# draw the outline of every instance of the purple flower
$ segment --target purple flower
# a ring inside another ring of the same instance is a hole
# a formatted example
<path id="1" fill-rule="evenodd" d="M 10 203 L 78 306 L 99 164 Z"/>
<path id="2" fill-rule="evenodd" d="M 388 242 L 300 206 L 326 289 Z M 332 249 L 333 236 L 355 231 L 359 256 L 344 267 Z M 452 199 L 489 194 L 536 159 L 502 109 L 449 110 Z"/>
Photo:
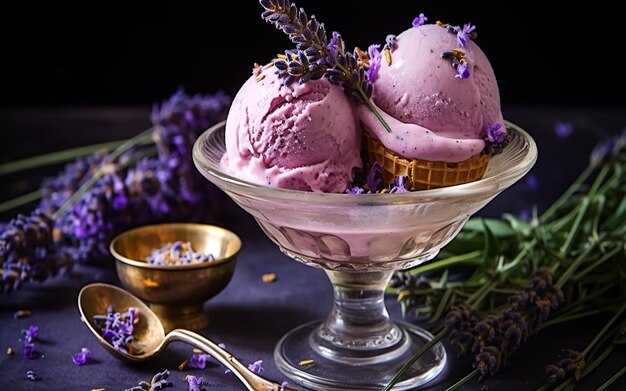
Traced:
<path id="1" fill-rule="evenodd" d="M 204 386 L 204 381 L 203 377 L 197 377 L 192 375 L 188 375 L 184 378 L 188 383 L 189 389 L 188 387 L 188 391 L 203 391 L 207 389 Z"/>
<path id="2" fill-rule="evenodd" d="M 473 37 L 474 33 L 473 33 L 476 28 L 476 26 L 468 23 L 463 26 L 463 27 L 458 29 L 457 34 L 457 42 L 459 46 L 459 47 L 466 48 L 469 42 Z"/>
<path id="3" fill-rule="evenodd" d="M 370 83 L 374 83 L 376 81 L 381 64 L 382 55 L 380 51 L 380 45 L 376 44 L 373 44 L 368 47 L 368 55 L 370 60 L 369 63 L 369 67 L 366 74 L 368 79 Z"/>
<path id="4" fill-rule="evenodd" d="M 341 35 L 335 31 L 333 31 L 330 41 L 327 46 L 328 54 L 327 61 L 329 66 L 334 66 L 337 64 L 337 60 L 340 53 Z"/>
<path id="5" fill-rule="evenodd" d="M 22 330 L 22 334 L 24 335 L 24 342 L 28 344 L 31 343 L 37 338 L 39 329 L 38 326 L 30 325 L 28 330 Z"/>
<path id="6" fill-rule="evenodd" d="M 348 189 L 346 190 L 346 194 L 350 194 L 355 195 L 362 194 L 366 191 L 364 189 L 358 186 L 355 186 L 350 189 Z"/>
<path id="7" fill-rule="evenodd" d="M 39 353 L 40 352 L 36 351 L 35 344 L 33 343 L 27 343 L 24 345 L 23 352 L 23 356 L 28 359 L 35 359 L 39 357 Z"/>
<path id="8" fill-rule="evenodd" d="M 200 369 L 204 369 L 206 365 L 206 360 L 210 359 L 210 355 L 202 353 L 194 353 L 190 359 L 189 360 L 188 366 L 192 368 Z"/>
<path id="9" fill-rule="evenodd" d="M 133 334 L 135 321 L 138 312 L 136 308 L 130 307 L 126 312 L 122 313 L 116 312 L 113 306 L 109 306 L 107 310 L 107 315 L 95 315 L 93 319 L 97 326 L 100 328 L 100 332 L 103 338 L 112 345 L 115 349 L 127 354 L 132 353 L 135 348 L 133 345 L 134 339 Z"/>
<path id="10" fill-rule="evenodd" d="M 531 212 L 530 208 L 525 208 L 519 212 L 519 218 L 524 221 L 528 221 L 527 222 L 531 220 Z"/>
<path id="11" fill-rule="evenodd" d="M 394 180 L 393 184 L 389 190 L 390 193 L 401 193 L 408 192 L 408 190 L 405 186 L 406 177 L 402 176 L 397 176 Z"/>
<path id="12" fill-rule="evenodd" d="M 83 347 L 80 352 L 77 353 L 72 355 L 72 360 L 75 364 L 79 366 L 83 365 L 87 363 L 91 355 L 91 353 L 89 349 Z"/>
<path id="13" fill-rule="evenodd" d="M 372 166 L 369 173 L 368 173 L 366 186 L 369 191 L 375 192 L 378 186 L 382 180 L 379 178 L 377 178 L 377 175 L 382 173 L 383 171 L 382 167 L 377 160 Z"/>
<path id="14" fill-rule="evenodd" d="M 260 374 L 263 370 L 262 364 L 263 362 L 262 360 L 258 360 L 253 363 L 248 365 L 248 369 L 255 373 Z"/>
<path id="15" fill-rule="evenodd" d="M 486 135 L 484 139 L 486 143 L 485 152 L 494 155 L 500 153 L 508 144 L 511 139 L 504 125 L 499 123 L 487 126 Z"/>
<path id="16" fill-rule="evenodd" d="M 285 382 L 281 383 L 279 390 L 280 391 L 284 391 L 284 389 L 288 386 L 288 382 L 287 381 L 283 381 Z"/>
<path id="17" fill-rule="evenodd" d="M 423 25 L 429 19 L 422 13 L 420 13 L 413 21 L 412 23 L 413 27 L 417 27 Z"/>
<path id="18" fill-rule="evenodd" d="M 454 78 L 463 79 L 468 79 L 470 76 L 470 74 L 467 61 L 459 61 L 456 65 L 456 69 L 457 73 Z"/>
<path id="19" fill-rule="evenodd" d="M 555 124 L 554 130 L 558 138 L 563 138 L 561 139 L 567 138 L 571 136 L 573 132 L 573 126 L 571 123 L 567 122 L 560 122 L 560 121 Z"/>
<path id="20" fill-rule="evenodd" d="M 536 190 L 538 188 L 539 184 L 539 182 L 536 176 L 532 174 L 529 174 L 526 178 L 526 183 L 528 187 L 532 190 Z"/>
<path id="21" fill-rule="evenodd" d="M 487 140 L 491 143 L 501 143 L 507 138 L 507 133 L 505 127 L 501 123 L 498 123 L 488 126 L 487 131 Z"/>

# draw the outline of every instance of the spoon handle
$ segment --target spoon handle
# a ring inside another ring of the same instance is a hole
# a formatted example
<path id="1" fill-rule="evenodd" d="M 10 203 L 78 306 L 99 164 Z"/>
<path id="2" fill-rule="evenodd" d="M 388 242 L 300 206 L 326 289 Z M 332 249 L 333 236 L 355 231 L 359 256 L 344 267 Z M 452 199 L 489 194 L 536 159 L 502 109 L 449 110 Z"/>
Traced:
<path id="1" fill-rule="evenodd" d="M 223 365 L 232 371 L 250 391 L 279 391 L 281 386 L 265 379 L 250 370 L 232 355 L 201 335 L 191 331 L 183 329 L 176 329 L 171 331 L 167 334 L 166 339 L 170 341 L 180 341 L 194 346 L 204 351 L 213 357 Z"/>

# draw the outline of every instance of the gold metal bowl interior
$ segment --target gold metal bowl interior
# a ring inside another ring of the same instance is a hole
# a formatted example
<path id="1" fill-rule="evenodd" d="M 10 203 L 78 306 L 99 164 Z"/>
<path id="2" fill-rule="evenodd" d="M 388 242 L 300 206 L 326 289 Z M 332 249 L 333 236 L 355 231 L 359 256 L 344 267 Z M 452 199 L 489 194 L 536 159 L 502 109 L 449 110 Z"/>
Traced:
<path id="1" fill-rule="evenodd" d="M 178 327 L 197 329 L 205 327 L 209 321 L 203 310 L 204 302 L 219 293 L 227 286 L 233 275 L 237 256 L 242 246 L 240 238 L 234 233 L 224 228 L 210 225 L 187 223 L 170 223 L 144 226 L 127 231 L 114 238 L 110 246 L 110 251 L 116 259 L 117 274 L 123 286 L 130 292 L 148 303 L 164 324 L 166 330 Z M 213 255 L 215 261 L 183 265 L 153 265 L 145 261 L 152 250 L 161 248 L 165 245 L 177 241 L 190 242 L 194 251 Z"/>

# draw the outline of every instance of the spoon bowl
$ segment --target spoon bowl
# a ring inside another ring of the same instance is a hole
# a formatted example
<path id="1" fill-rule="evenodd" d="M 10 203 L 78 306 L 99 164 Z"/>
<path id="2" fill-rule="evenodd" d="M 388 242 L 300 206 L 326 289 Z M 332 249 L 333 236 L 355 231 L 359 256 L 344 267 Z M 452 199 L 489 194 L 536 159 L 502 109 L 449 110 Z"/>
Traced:
<path id="1" fill-rule="evenodd" d="M 160 320 L 152 310 L 143 302 L 122 289 L 112 285 L 101 283 L 94 283 L 84 287 L 80 292 L 78 298 L 78 305 L 82 320 L 105 348 L 114 356 L 128 362 L 139 362 L 149 360 L 160 350 L 165 339 L 165 332 Z M 106 314 L 108 308 L 111 304 L 119 313 L 133 307 L 138 309 L 140 321 L 134 326 L 133 335 L 141 344 L 143 348 L 140 354 L 131 355 L 116 349 L 102 337 L 98 327 L 94 320 L 94 316 Z"/>
<path id="2" fill-rule="evenodd" d="M 102 283 L 93 283 L 83 287 L 78 296 L 78 307 L 83 321 L 105 349 L 115 357 L 127 362 L 140 362 L 149 360 L 155 357 L 165 349 L 169 343 L 176 341 L 187 343 L 204 351 L 233 372 L 250 391 L 285 391 L 294 390 L 265 379 L 250 370 L 232 355 L 201 335 L 185 329 L 175 329 L 166 334 L 163 325 L 155 313 L 139 299 L 128 292 L 116 286 Z M 118 350 L 102 337 L 100 330 L 94 320 L 94 316 L 106 314 L 109 306 L 113 306 L 117 312 L 123 312 L 132 307 L 138 310 L 138 322 L 134 325 L 133 336 L 142 348 L 139 354 L 129 354 Z"/>

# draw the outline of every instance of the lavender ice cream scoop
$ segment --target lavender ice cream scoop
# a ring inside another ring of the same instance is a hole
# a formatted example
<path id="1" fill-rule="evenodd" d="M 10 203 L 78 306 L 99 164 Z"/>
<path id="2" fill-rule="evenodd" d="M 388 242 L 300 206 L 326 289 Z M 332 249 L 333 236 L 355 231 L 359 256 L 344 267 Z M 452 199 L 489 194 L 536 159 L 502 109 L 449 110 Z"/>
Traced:
<path id="1" fill-rule="evenodd" d="M 272 66 L 257 69 L 242 87 L 235 98 L 226 121 L 226 153 L 220 162 L 226 172 L 252 182 L 270 186 L 290 189 L 321 192 L 343 192 L 351 184 L 353 167 L 361 167 L 360 150 L 360 136 L 358 132 L 352 106 L 342 89 L 329 83 L 326 79 L 310 80 L 303 84 L 296 82 L 284 86 Z"/>
<path id="2" fill-rule="evenodd" d="M 428 24 L 411 28 L 398 35 L 390 51 L 391 64 L 382 56 L 379 69 L 373 85 L 372 99 L 394 131 L 389 134 L 366 107 L 358 107 L 357 113 L 369 135 L 377 139 L 387 148 L 406 158 L 455 163 L 465 160 L 481 152 L 485 145 L 484 140 L 488 127 L 503 123 L 498 86 L 493 70 L 486 56 L 476 44 L 465 35 L 461 43 L 458 34 L 436 24 Z M 460 58 L 464 58 L 462 67 L 453 68 L 452 64 Z"/>

